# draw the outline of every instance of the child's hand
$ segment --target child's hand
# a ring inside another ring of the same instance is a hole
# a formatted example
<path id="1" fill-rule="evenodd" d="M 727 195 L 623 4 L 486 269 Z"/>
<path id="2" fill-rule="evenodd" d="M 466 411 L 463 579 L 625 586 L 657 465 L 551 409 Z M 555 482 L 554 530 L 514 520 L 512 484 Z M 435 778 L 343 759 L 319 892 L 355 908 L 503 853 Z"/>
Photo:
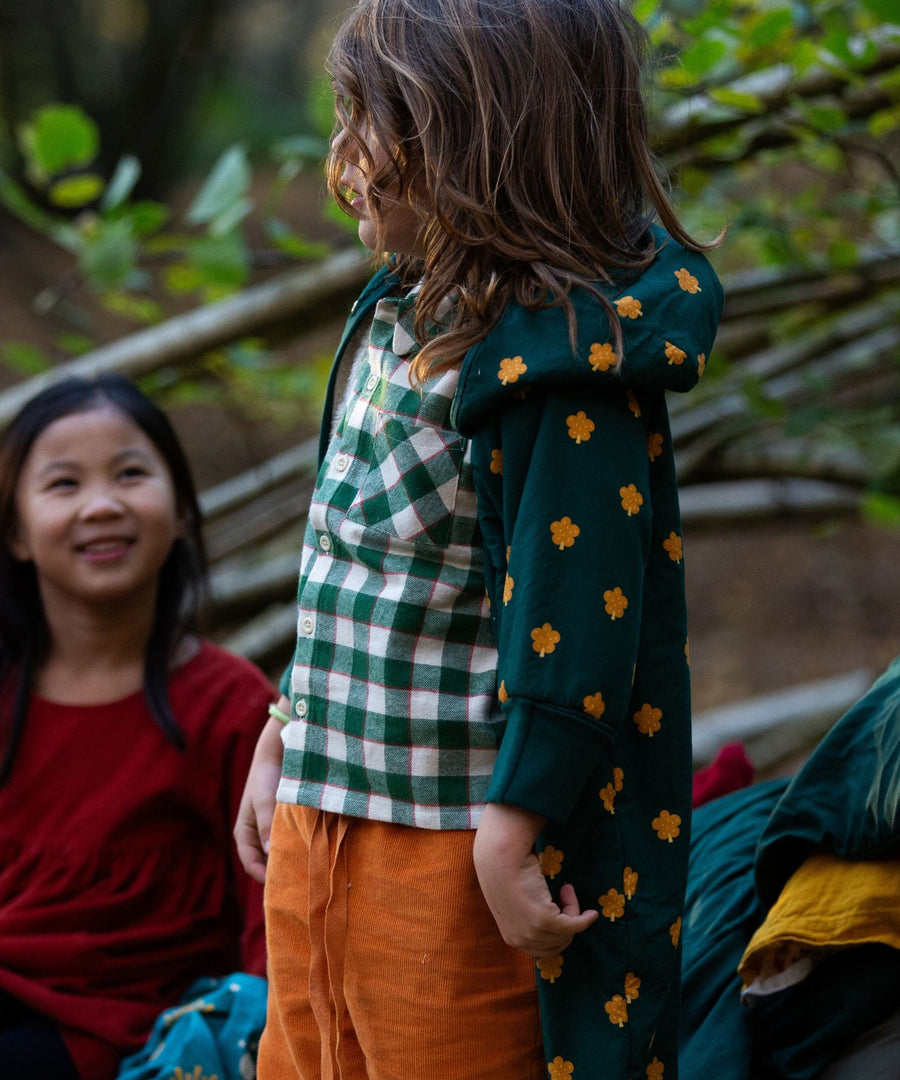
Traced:
<path id="1" fill-rule="evenodd" d="M 508 944 L 536 957 L 553 957 L 567 948 L 575 935 L 588 928 L 599 917 L 596 910 L 581 912 L 574 888 L 566 883 L 560 893 L 561 908 L 554 902 L 534 851 L 534 843 L 545 822 L 537 815 L 510 805 L 489 803 L 476 833 L 474 852 L 475 868 L 482 891 L 503 937 Z"/>
<path id="2" fill-rule="evenodd" d="M 281 737 L 283 725 L 277 718 L 268 721 L 258 740 L 240 804 L 233 833 L 239 857 L 247 873 L 258 882 L 264 882 L 272 821 L 276 803 L 276 792 L 281 776 L 283 749 Z M 290 703 L 283 696 L 278 705 L 283 711 L 290 708 Z"/>

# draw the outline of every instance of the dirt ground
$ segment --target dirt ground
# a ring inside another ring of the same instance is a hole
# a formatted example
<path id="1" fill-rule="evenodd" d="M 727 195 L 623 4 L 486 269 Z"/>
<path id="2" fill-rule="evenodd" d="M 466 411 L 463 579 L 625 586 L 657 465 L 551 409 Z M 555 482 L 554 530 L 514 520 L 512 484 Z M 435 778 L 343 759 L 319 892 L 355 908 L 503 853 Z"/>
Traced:
<path id="1" fill-rule="evenodd" d="M 900 532 L 873 527 L 853 519 L 814 525 L 806 521 L 781 519 L 757 525 L 685 532 L 693 693 L 696 711 L 861 669 L 878 675 L 900 651 Z"/>

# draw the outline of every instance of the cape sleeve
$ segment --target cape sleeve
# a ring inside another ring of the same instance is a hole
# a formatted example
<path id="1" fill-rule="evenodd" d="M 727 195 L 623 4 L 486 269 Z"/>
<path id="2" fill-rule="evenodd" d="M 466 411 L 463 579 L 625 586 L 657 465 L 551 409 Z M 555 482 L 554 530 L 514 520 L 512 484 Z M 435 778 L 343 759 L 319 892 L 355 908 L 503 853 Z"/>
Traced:
<path id="1" fill-rule="evenodd" d="M 472 439 L 480 506 L 497 643 L 499 696 L 507 721 L 487 800 L 510 803 L 559 821 L 566 821 L 591 771 L 607 753 L 628 710 L 641 633 L 644 580 L 652 532 L 648 438 L 636 394 L 619 386 L 594 391 L 534 388 L 521 399 L 514 399 Z"/>

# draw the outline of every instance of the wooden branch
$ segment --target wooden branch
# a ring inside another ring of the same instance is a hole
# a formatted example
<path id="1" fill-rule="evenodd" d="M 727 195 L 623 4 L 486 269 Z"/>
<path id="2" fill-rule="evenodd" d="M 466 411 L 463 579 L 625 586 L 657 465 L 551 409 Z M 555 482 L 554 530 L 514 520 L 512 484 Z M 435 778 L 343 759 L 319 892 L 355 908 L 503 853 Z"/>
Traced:
<path id="1" fill-rule="evenodd" d="M 316 472 L 319 436 L 315 436 L 292 448 L 202 493 L 200 503 L 204 521 L 208 524 L 245 505 L 252 500 L 290 481 Z"/>
<path id="2" fill-rule="evenodd" d="M 245 612 L 249 609 L 258 609 L 276 600 L 286 601 L 296 594 L 299 569 L 300 552 L 265 557 L 264 563 L 236 565 L 233 561 L 212 571 L 210 582 L 212 616 L 219 621 L 225 621 L 237 611 Z"/>
<path id="3" fill-rule="evenodd" d="M 371 264 L 355 249 L 339 252 L 322 263 L 277 277 L 266 283 L 248 288 L 232 297 L 170 319 L 160 325 L 139 331 L 16 385 L 0 395 L 0 428 L 4 427 L 23 405 L 42 389 L 68 376 L 90 377 L 111 372 L 137 377 L 257 332 L 264 327 L 300 313 L 309 313 L 311 321 L 317 308 L 338 290 L 359 290 L 371 272 Z"/>
<path id="4" fill-rule="evenodd" d="M 238 630 L 223 638 L 219 643 L 226 649 L 244 656 L 261 666 L 266 667 L 274 662 L 284 665 L 290 660 L 297 633 L 297 611 L 295 603 L 271 605 L 254 618 L 248 621 Z"/>
<path id="5" fill-rule="evenodd" d="M 846 75 L 818 65 L 799 75 L 791 65 L 781 64 L 737 78 L 722 89 L 752 96 L 759 100 L 762 113 L 771 114 L 784 107 L 792 97 L 811 98 L 843 90 L 854 76 L 863 76 L 890 69 L 900 64 L 900 43 L 892 39 L 886 26 L 881 33 L 875 32 L 870 39 L 876 41 L 877 53 L 871 62 Z M 659 154 L 673 155 L 709 137 L 740 126 L 748 120 L 748 114 L 735 111 L 733 116 L 723 116 L 723 107 L 707 93 L 698 93 L 664 110 L 654 131 L 654 147 Z"/>
<path id="6" fill-rule="evenodd" d="M 686 485 L 680 492 L 681 516 L 685 526 L 708 526 L 760 520 L 786 515 L 803 515 L 846 514 L 858 511 L 860 494 L 857 488 L 822 481 L 791 477 L 783 479 L 756 479 Z"/>
<path id="7" fill-rule="evenodd" d="M 693 722 L 693 753 L 695 766 L 708 764 L 725 744 L 736 741 L 744 743 L 755 767 L 759 770 L 770 768 L 815 744 L 830 728 L 870 687 L 873 676 L 869 671 L 859 670 L 846 675 L 810 683 L 695 715 Z"/>
<path id="8" fill-rule="evenodd" d="M 863 487 L 871 477 L 871 466 L 864 454 L 854 447 L 839 445 L 812 438 L 789 438 L 770 432 L 762 436 L 757 433 L 753 436 L 729 443 L 708 463 L 712 474 L 719 477 L 778 476 L 790 476 L 838 482 Z"/>

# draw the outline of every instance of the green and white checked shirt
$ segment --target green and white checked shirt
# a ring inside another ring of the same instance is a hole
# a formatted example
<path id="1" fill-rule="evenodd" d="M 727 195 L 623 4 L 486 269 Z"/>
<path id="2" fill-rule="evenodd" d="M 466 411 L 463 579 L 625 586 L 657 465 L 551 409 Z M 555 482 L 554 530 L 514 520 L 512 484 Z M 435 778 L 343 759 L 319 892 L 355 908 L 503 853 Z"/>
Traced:
<path id="1" fill-rule="evenodd" d="M 365 355 L 357 365 L 313 493 L 304 543 L 298 594 L 298 641 L 291 674 L 292 722 L 284 729 L 285 753 L 278 800 L 367 818 L 435 829 L 474 828 L 479 820 L 496 756 L 502 721 L 496 694 L 496 656 L 486 597 L 468 441 L 451 429 L 448 417 L 459 374 L 453 370 L 430 382 L 422 394 L 410 388 L 410 362 L 418 349 L 412 337 L 413 296 L 377 301 Z"/>

